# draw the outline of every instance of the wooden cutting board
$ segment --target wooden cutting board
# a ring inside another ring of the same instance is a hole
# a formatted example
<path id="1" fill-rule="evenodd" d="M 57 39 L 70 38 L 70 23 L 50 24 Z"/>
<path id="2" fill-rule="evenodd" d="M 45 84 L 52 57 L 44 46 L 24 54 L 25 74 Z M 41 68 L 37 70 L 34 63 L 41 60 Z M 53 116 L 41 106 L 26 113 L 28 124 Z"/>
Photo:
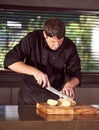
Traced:
<path id="1" fill-rule="evenodd" d="M 64 121 L 77 120 L 99 120 L 99 115 L 97 114 L 47 114 L 43 112 L 38 109 L 36 109 L 36 113 L 43 118 L 48 121 Z"/>
<path id="2" fill-rule="evenodd" d="M 36 106 L 37 109 L 42 112 L 46 114 L 55 114 L 53 115 L 58 114 L 58 115 L 67 114 L 81 114 L 79 115 L 86 114 L 98 114 L 99 113 L 99 109 L 96 108 L 90 105 L 84 105 L 72 107 L 68 107 L 58 106 L 51 106 L 46 103 L 37 103 Z"/>
<path id="3" fill-rule="evenodd" d="M 73 120 L 74 116 L 73 118 L 74 114 L 47 114 L 43 112 L 38 109 L 36 109 L 36 113 L 43 118 L 49 121 L 68 121 Z"/>

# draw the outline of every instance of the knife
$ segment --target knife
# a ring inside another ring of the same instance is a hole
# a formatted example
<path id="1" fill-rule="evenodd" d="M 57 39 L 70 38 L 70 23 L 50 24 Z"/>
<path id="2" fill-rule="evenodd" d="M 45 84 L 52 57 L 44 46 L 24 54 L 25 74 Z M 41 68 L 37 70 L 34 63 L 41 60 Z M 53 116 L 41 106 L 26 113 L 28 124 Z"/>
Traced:
<path id="1" fill-rule="evenodd" d="M 72 100 L 74 99 L 62 93 L 56 89 L 50 86 L 47 86 L 46 89 L 55 94 L 61 97 L 70 101 L 74 101 Z"/>

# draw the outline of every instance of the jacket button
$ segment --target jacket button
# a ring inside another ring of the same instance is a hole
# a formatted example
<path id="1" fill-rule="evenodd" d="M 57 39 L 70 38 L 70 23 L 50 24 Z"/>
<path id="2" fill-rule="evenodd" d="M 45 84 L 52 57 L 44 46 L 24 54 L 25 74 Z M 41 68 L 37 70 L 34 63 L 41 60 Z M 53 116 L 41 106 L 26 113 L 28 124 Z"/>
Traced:
<path id="1" fill-rule="evenodd" d="M 43 55 L 43 59 L 44 58 L 47 56 Z"/>
<path id="2" fill-rule="evenodd" d="M 53 57 L 53 60 L 55 60 L 55 57 Z"/>

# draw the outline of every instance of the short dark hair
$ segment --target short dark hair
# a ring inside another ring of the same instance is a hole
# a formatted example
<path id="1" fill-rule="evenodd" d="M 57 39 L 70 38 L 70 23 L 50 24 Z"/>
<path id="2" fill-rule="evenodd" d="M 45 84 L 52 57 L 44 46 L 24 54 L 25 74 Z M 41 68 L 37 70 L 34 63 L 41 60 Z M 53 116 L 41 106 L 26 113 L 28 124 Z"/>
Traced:
<path id="1" fill-rule="evenodd" d="M 47 36 L 51 37 L 55 36 L 59 39 L 63 37 L 64 37 L 65 33 L 65 25 L 63 21 L 61 19 L 57 18 L 50 18 L 46 19 L 46 21 L 44 23 L 44 30 Z"/>

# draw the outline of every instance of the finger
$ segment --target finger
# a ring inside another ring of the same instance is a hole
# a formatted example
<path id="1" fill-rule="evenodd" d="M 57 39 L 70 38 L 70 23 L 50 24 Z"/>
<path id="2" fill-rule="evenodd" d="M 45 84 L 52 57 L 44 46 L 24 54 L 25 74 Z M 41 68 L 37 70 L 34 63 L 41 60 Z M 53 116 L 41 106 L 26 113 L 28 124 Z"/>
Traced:
<path id="1" fill-rule="evenodd" d="M 50 87 L 51 86 L 49 80 L 47 76 L 45 76 L 44 81 L 42 87 L 45 87 L 46 85 Z"/>
<path id="2" fill-rule="evenodd" d="M 63 93 L 61 89 L 60 93 Z M 62 99 L 62 97 L 60 96 L 58 97 Z"/>
<path id="3" fill-rule="evenodd" d="M 42 82 L 42 87 L 44 88 L 46 86 L 47 82 L 46 77 L 43 77 Z"/>
<path id="4" fill-rule="evenodd" d="M 70 91 L 68 90 L 66 90 L 65 93 L 67 96 L 70 96 Z"/>
<path id="5" fill-rule="evenodd" d="M 41 85 L 42 85 L 42 76 L 40 74 L 36 79 L 38 84 Z"/>
<path id="6" fill-rule="evenodd" d="M 74 98 L 74 93 L 73 91 L 70 93 L 70 97 Z"/>
<path id="7" fill-rule="evenodd" d="M 51 85 L 48 79 L 47 80 L 47 86 L 50 87 Z"/>
<path id="8" fill-rule="evenodd" d="M 69 96 L 69 89 L 68 91 L 65 87 L 62 91 L 62 93 L 63 93 L 68 96 Z"/>
<path id="9" fill-rule="evenodd" d="M 70 97 L 71 93 L 71 91 L 67 89 L 64 89 L 63 92 L 64 94 Z"/>
<path id="10" fill-rule="evenodd" d="M 37 82 L 40 86 L 42 83 L 42 79 L 37 79 Z"/>

